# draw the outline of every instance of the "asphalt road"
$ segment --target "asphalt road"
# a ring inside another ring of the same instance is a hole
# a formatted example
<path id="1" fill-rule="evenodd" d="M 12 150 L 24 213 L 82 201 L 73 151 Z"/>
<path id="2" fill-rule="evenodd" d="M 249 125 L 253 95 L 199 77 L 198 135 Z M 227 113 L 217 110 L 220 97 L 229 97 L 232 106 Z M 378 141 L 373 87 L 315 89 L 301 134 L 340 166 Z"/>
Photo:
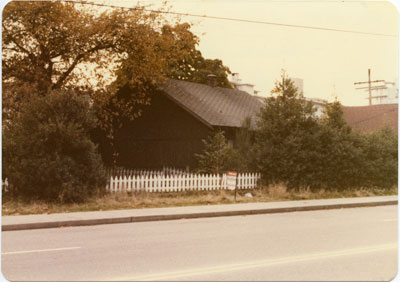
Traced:
<path id="1" fill-rule="evenodd" d="M 397 206 L 380 207 L 244 216 L 106 225 L 2 232 L 2 272 L 6 279 L 13 281 L 63 281 L 146 280 L 161 280 L 176 281 L 181 280 L 216 281 L 220 280 L 281 281 L 351 280 L 360 281 L 391 280 L 397 274 Z"/>

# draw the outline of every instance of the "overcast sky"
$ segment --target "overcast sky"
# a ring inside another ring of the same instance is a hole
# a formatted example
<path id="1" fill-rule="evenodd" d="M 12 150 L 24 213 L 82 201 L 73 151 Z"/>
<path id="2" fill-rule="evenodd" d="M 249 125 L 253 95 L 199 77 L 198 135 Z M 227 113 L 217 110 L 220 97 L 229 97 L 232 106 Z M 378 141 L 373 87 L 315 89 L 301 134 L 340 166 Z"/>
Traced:
<path id="1" fill-rule="evenodd" d="M 398 82 L 398 37 L 368 35 L 277 26 L 269 25 L 187 17 L 182 19 L 195 22 L 193 30 L 200 38 L 199 48 L 206 58 L 220 58 L 234 72 L 238 72 L 244 82 L 255 84 L 255 88 L 265 95 L 269 94 L 274 85 L 274 81 L 279 78 L 281 69 L 285 68 L 290 76 L 304 79 L 304 93 L 306 97 L 313 97 L 332 100 L 335 94 L 344 105 L 367 105 L 367 92 L 356 92 L 353 83 L 357 81 L 366 81 L 368 77 L 368 68 L 371 68 L 371 78 Z M 383 1 L 368 2 L 308 1 L 278 1 L 256 0 L 239 1 L 223 0 L 176 0 L 171 2 L 174 11 L 188 13 L 289 24 L 397 35 L 398 31 L 398 11 L 392 3 Z"/>
<path id="2" fill-rule="evenodd" d="M 371 68 L 372 80 L 382 80 L 398 82 L 398 11 L 392 3 L 387 1 L 311 1 L 225 0 L 170 0 L 171 10 L 177 12 L 286 24 L 318 27 L 394 35 L 397 37 L 370 35 L 289 27 L 183 16 L 182 20 L 194 23 L 192 30 L 200 39 L 199 48 L 204 57 L 212 59 L 219 58 L 234 72 L 239 73 L 243 82 L 254 84 L 256 90 L 260 90 L 263 96 L 269 95 L 275 80 L 279 78 L 283 67 L 291 77 L 303 78 L 304 82 L 304 93 L 306 97 L 324 99 L 332 101 L 335 94 L 344 105 L 367 105 L 367 92 L 355 92 L 354 82 L 368 80 L 368 68 Z M 134 6 L 138 1 L 106 0 L 96 0 L 96 2 L 121 6 Z M 156 9 L 163 2 L 158 0 L 145 0 L 140 3 L 153 3 Z"/>

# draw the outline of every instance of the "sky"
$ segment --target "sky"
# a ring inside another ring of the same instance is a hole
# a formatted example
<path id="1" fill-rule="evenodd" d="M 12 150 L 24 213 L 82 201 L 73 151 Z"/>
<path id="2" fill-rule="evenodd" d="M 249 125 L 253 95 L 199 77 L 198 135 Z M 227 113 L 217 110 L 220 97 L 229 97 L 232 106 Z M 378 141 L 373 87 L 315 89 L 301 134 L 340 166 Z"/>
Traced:
<path id="1" fill-rule="evenodd" d="M 311 98 L 318 98 L 332 101 L 335 96 L 345 105 L 368 105 L 367 92 L 355 91 L 354 82 L 368 80 L 368 68 L 371 68 L 371 80 L 398 81 L 398 37 L 379 36 L 288 27 L 187 17 L 181 19 L 194 22 L 193 30 L 200 38 L 199 49 L 206 58 L 219 58 L 234 72 L 239 73 L 243 82 L 255 84 L 255 89 L 260 90 L 262 95 L 269 95 L 274 86 L 274 81 L 280 78 L 281 69 L 285 69 L 290 77 L 302 78 L 304 82 L 304 96 Z M 398 10 L 391 2 L 383 1 L 366 2 L 322 1 L 280 1 L 254 0 L 241 1 L 219 0 L 176 0 L 170 2 L 173 11 L 187 13 L 298 25 L 398 35 Z"/>
<path id="2" fill-rule="evenodd" d="M 302 78 L 304 82 L 304 96 L 311 98 L 318 98 L 332 101 L 336 96 L 345 106 L 368 105 L 368 93 L 355 90 L 354 82 L 368 80 L 368 68 L 371 68 L 371 79 L 398 82 L 398 9 L 389 1 L 375 1 L 371 2 L 361 1 L 316 1 L 220 0 L 173 0 L 168 2 L 172 7 L 172 11 L 177 12 L 278 23 L 387 34 L 395 35 L 397 37 L 370 35 L 259 24 L 190 17 L 184 16 L 182 20 L 194 23 L 192 30 L 200 39 L 199 49 L 204 57 L 212 59 L 219 58 L 234 72 L 238 72 L 244 83 L 250 83 L 266 97 L 274 87 L 274 81 L 280 78 L 281 70 L 285 69 L 290 77 Z M 160 1 L 142 1 L 142 3 L 154 3 L 158 5 Z"/>
<path id="3" fill-rule="evenodd" d="M 174 12 L 286 24 L 318 27 L 374 33 L 390 34 L 395 36 L 382 36 L 300 28 L 212 19 L 186 16 L 182 16 L 182 21 L 193 23 L 192 32 L 201 39 L 198 48 L 205 58 L 214 59 L 219 58 L 233 72 L 239 74 L 243 82 L 253 84 L 263 97 L 269 95 L 274 86 L 274 82 L 280 78 L 281 70 L 285 69 L 289 76 L 303 79 L 305 96 L 309 98 L 318 98 L 331 101 L 336 97 L 346 106 L 368 105 L 368 93 L 355 90 L 354 82 L 364 81 L 368 80 L 368 69 L 371 68 L 371 80 L 384 80 L 398 83 L 398 26 L 398 11 L 395 5 L 388 1 L 353 1 L 295 0 L 289 1 L 251 0 L 169 0 L 168 4 Z M 95 0 L 95 2 L 128 7 L 137 5 L 138 1 L 129 0 Z M 153 10 L 161 6 L 164 1 L 156 0 L 143 0 L 139 3 L 154 5 Z"/>

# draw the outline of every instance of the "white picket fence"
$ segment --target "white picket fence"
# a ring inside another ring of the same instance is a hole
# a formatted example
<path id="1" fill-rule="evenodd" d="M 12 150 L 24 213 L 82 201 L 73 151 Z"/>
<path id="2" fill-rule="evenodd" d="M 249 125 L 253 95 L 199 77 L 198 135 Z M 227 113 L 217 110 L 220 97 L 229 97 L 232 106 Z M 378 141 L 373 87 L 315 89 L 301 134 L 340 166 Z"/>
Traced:
<path id="1" fill-rule="evenodd" d="M 211 174 L 207 175 L 199 174 L 189 174 L 185 175 L 153 175 L 131 176 L 123 176 L 110 177 L 110 181 L 106 188 L 110 192 L 128 192 L 135 191 L 158 192 L 172 192 L 194 190 L 218 190 L 227 189 L 226 174 L 221 175 Z M 260 173 L 244 173 L 242 174 L 238 174 L 237 183 L 237 189 L 249 189 L 257 187 L 257 183 L 260 178 Z"/>
<path id="2" fill-rule="evenodd" d="M 129 177 L 130 176 L 143 176 L 170 175 L 177 175 L 188 174 L 190 173 L 182 169 L 173 168 L 164 166 L 163 168 L 158 170 L 136 169 L 129 169 L 117 167 L 118 168 L 110 168 L 106 169 L 106 174 L 109 176 L 114 176 L 112 177 L 120 176 L 124 177 L 125 176 Z"/>

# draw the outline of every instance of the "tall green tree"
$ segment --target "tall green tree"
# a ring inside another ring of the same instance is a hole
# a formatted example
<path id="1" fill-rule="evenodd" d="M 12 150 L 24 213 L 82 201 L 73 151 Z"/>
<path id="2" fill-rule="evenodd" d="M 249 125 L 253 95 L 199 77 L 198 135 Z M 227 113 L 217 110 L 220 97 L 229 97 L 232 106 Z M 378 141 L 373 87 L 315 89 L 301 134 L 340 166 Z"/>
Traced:
<path id="1" fill-rule="evenodd" d="M 265 104 L 259 114 L 259 119 L 255 139 L 255 162 L 259 171 L 262 173 L 263 179 L 267 182 L 286 182 L 289 187 L 297 187 L 307 184 L 309 178 L 313 177 L 313 170 L 312 159 L 315 158 L 314 150 L 315 136 L 315 129 L 319 126 L 314 115 L 315 111 L 311 102 L 307 101 L 294 85 L 293 81 L 289 78 L 285 72 L 282 72 L 281 80 L 276 82 L 271 96 L 265 100 Z"/>

